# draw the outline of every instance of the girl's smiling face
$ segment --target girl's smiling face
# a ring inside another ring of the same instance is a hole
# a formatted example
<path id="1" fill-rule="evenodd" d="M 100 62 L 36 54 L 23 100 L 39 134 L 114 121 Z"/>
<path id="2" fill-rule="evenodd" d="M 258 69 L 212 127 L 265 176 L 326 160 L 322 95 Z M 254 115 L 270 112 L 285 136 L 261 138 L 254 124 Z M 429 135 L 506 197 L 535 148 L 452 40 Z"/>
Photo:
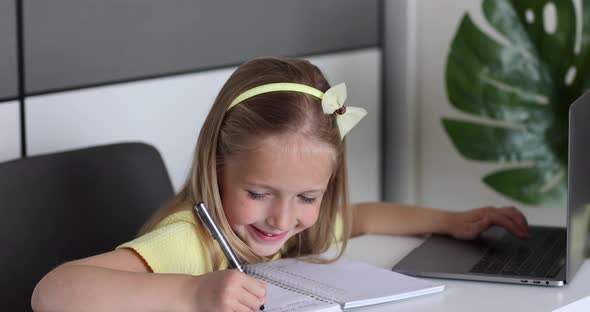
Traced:
<path id="1" fill-rule="evenodd" d="M 228 221 L 234 232 L 259 256 L 269 256 L 277 252 L 289 238 L 310 227 L 317 221 L 322 198 L 334 169 L 335 159 L 335 151 L 326 145 L 314 142 L 299 135 L 286 135 L 264 139 L 260 142 L 257 149 L 249 153 L 245 153 L 236 158 L 226 159 L 220 183 L 222 204 Z"/>

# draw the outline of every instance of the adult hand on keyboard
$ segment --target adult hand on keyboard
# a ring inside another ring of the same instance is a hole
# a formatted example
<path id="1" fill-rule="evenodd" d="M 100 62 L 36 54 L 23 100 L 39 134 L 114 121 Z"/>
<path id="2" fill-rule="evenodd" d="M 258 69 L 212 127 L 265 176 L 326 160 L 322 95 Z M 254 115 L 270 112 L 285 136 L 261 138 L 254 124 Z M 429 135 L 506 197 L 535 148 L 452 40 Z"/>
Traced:
<path id="1" fill-rule="evenodd" d="M 460 239 L 475 239 L 484 231 L 493 225 L 501 226 L 516 236 L 522 239 L 526 239 L 529 235 L 528 230 L 528 224 L 524 215 L 516 208 L 512 206 L 502 207 L 495 207 L 489 206 L 462 212 L 449 212 L 447 221 L 448 229 L 448 233 L 454 237 Z"/>

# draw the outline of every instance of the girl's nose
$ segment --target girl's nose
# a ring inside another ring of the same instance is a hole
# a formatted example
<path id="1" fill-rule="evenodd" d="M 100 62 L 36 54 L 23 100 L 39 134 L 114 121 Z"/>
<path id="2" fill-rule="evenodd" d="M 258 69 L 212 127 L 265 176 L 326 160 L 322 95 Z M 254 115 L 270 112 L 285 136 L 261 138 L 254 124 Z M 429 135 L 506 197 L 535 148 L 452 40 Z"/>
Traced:
<path id="1" fill-rule="evenodd" d="M 268 218 L 267 223 L 274 228 L 281 231 L 286 231 L 291 229 L 294 222 L 294 216 L 291 209 L 288 201 L 281 201 L 273 206 Z"/>

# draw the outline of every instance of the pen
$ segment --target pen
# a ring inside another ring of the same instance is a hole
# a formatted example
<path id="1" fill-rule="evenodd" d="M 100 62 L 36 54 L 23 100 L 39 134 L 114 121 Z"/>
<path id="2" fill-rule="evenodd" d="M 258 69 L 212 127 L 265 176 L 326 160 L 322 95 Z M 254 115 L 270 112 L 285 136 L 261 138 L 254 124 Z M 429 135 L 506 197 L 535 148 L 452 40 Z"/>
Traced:
<path id="1" fill-rule="evenodd" d="M 203 202 L 201 202 L 193 206 L 195 212 L 205 227 L 215 240 L 217 240 L 222 250 L 231 266 L 236 269 L 243 273 L 245 272 L 241 263 L 233 251 L 219 227 L 210 214 L 206 206 Z M 260 305 L 260 310 L 264 310 L 264 305 Z"/>

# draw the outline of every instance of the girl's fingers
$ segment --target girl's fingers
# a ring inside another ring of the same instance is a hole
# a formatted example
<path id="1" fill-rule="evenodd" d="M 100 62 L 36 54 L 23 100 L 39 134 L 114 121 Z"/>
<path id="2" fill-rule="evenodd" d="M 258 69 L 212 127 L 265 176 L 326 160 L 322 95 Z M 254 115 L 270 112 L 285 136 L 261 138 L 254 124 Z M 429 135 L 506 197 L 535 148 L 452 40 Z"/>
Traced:
<path id="1" fill-rule="evenodd" d="M 520 231 L 527 236 L 528 236 L 528 223 L 525 216 L 519 210 L 514 207 L 503 207 L 498 209 L 498 212 L 509 218 L 515 222 L 519 227 Z"/>
<path id="2" fill-rule="evenodd" d="M 478 220 L 470 224 L 466 231 L 462 234 L 460 238 L 465 239 L 474 239 L 478 237 L 478 235 L 490 227 L 490 218 L 484 216 Z"/>
<path id="3" fill-rule="evenodd" d="M 501 226 L 513 234 L 521 238 L 528 238 L 528 224 L 524 214 L 514 207 L 510 206 L 497 208 L 492 206 L 487 206 L 455 215 L 459 219 L 455 227 L 451 227 L 451 232 L 454 237 L 464 239 L 474 239 L 492 225 Z"/>
<path id="4" fill-rule="evenodd" d="M 527 232 L 523 230 L 521 226 L 517 222 L 505 215 L 501 213 L 496 209 L 492 209 L 494 210 L 489 210 L 488 214 L 493 224 L 501 226 L 507 229 L 508 231 L 521 238 L 525 238 L 527 236 Z"/>
<path id="5" fill-rule="evenodd" d="M 507 207 L 506 210 L 508 213 L 512 214 L 515 218 L 519 220 L 519 221 L 524 227 L 528 227 L 528 222 L 526 218 L 522 212 L 514 207 Z"/>
<path id="6" fill-rule="evenodd" d="M 248 311 L 258 311 L 260 307 L 264 302 L 263 301 L 260 297 L 258 297 L 247 291 L 245 291 L 243 295 L 238 298 L 239 303 L 244 306 L 247 310 Z"/>
<path id="7" fill-rule="evenodd" d="M 244 288 L 245 288 L 251 293 L 255 296 L 260 297 L 262 297 L 261 298 L 266 296 L 266 289 L 267 287 L 265 282 L 261 281 L 261 280 L 251 276 L 247 276 L 248 278 L 246 282 L 244 284 Z"/>
<path id="8" fill-rule="evenodd" d="M 240 302 L 246 306 L 253 309 L 253 310 L 257 311 L 262 304 L 264 304 L 266 297 L 266 283 L 260 280 L 250 276 L 248 276 L 248 279 L 244 282 L 243 287 L 247 296 L 240 297 Z"/>

